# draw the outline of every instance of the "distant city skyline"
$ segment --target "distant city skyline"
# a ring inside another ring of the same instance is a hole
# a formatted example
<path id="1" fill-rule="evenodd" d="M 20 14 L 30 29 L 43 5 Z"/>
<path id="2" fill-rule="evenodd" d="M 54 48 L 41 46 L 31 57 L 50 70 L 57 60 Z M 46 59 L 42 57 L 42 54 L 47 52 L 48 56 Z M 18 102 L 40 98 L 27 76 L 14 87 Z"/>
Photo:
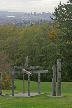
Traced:
<path id="1" fill-rule="evenodd" d="M 0 11 L 7 11 L 20 12 L 30 12 L 28 13 L 33 12 L 38 12 L 36 13 L 46 12 L 54 12 L 54 8 L 57 7 L 60 2 L 61 1 L 62 3 L 66 3 L 68 0 L 11 0 L 13 1 L 9 0 L 0 0 Z"/>

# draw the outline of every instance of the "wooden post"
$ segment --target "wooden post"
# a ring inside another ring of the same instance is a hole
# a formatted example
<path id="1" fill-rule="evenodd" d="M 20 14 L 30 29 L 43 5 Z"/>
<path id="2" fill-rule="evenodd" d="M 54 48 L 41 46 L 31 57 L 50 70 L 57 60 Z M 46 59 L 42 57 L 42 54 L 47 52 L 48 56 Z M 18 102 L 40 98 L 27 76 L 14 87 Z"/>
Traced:
<path id="1" fill-rule="evenodd" d="M 26 58 L 25 67 L 28 67 L 28 55 Z"/>
<path id="2" fill-rule="evenodd" d="M 52 68 L 53 72 L 52 85 L 52 96 L 56 96 L 56 67 L 54 65 Z"/>
<path id="3" fill-rule="evenodd" d="M 12 71 L 12 96 L 14 96 L 14 71 Z"/>
<path id="4" fill-rule="evenodd" d="M 0 95 L 2 95 L 2 73 L 0 71 Z"/>
<path id="5" fill-rule="evenodd" d="M 61 59 L 57 59 L 57 96 L 61 96 Z"/>
<path id="6" fill-rule="evenodd" d="M 40 71 L 38 74 L 38 94 L 40 94 Z"/>
<path id="7" fill-rule="evenodd" d="M 25 88 L 24 77 L 24 71 L 23 73 L 23 95 L 25 92 Z"/>
<path id="8" fill-rule="evenodd" d="M 28 96 L 30 96 L 30 74 L 28 74 Z"/>

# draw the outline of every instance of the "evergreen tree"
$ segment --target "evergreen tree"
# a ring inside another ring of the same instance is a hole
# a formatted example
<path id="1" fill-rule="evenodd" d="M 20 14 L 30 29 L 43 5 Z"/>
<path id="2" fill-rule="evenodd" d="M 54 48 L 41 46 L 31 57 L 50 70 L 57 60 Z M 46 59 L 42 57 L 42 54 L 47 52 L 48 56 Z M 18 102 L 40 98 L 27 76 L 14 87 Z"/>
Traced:
<path id="1" fill-rule="evenodd" d="M 65 4 L 61 4 L 61 1 L 57 8 L 55 8 L 55 13 L 54 11 L 55 19 L 56 23 L 57 21 L 57 26 L 60 31 L 59 36 L 58 47 L 60 55 L 63 60 L 62 67 L 63 71 L 62 75 L 63 73 L 63 80 L 71 81 L 72 77 L 71 73 L 72 71 L 72 0 L 70 0 Z"/>

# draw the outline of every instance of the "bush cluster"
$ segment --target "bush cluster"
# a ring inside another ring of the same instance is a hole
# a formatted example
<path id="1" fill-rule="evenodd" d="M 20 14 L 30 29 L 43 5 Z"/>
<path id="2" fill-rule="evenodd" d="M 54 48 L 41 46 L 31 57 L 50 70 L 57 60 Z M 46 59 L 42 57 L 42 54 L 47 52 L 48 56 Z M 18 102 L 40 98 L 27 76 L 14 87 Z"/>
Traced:
<path id="1" fill-rule="evenodd" d="M 9 74 L 3 74 L 2 77 L 2 89 L 5 90 L 10 90 L 11 88 L 11 75 Z"/>

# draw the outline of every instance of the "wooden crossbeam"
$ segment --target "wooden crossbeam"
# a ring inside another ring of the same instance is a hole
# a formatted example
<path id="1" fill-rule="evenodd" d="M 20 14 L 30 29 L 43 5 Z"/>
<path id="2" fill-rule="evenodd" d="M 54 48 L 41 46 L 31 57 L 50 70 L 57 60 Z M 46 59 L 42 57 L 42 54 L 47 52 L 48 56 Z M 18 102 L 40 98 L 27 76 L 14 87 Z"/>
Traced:
<path id="1" fill-rule="evenodd" d="M 34 71 L 32 72 L 34 73 L 48 73 L 48 70 L 36 70 Z"/>

